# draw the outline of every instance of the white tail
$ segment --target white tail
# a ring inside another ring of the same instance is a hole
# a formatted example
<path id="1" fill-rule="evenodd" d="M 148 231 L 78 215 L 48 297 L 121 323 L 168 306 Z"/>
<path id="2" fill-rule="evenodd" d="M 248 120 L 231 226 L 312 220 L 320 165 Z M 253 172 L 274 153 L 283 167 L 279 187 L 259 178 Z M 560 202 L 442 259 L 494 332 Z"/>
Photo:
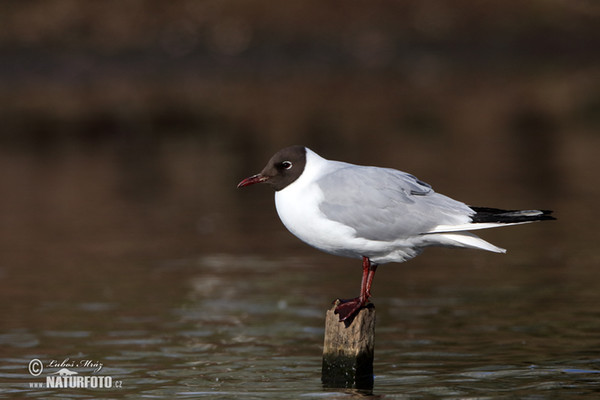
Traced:
<path id="1" fill-rule="evenodd" d="M 479 249 L 499 253 L 506 253 L 506 249 L 498 247 L 488 242 L 469 232 L 458 232 L 454 233 L 439 233 L 422 235 L 426 244 L 468 248 Z"/>

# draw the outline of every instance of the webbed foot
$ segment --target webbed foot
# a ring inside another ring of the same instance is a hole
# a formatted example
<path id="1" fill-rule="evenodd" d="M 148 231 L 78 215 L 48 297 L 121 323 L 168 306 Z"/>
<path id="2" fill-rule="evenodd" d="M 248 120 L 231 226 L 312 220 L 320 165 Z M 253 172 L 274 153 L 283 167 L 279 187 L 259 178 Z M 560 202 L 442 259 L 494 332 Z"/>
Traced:
<path id="1" fill-rule="evenodd" d="M 339 315 L 339 321 L 342 322 L 354 317 L 358 312 L 365 304 L 366 302 L 359 297 L 353 299 L 345 300 L 338 299 L 339 303 L 335 309 L 334 313 Z"/>

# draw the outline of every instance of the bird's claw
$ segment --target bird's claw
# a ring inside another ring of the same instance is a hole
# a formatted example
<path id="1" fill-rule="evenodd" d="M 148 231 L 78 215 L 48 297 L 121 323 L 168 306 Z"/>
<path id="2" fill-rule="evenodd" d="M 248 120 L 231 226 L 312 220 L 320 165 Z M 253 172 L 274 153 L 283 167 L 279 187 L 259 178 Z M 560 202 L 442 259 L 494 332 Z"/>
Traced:
<path id="1" fill-rule="evenodd" d="M 334 311 L 334 313 L 339 315 L 339 320 L 340 322 L 348 320 L 354 317 L 358 312 L 364 305 L 364 301 L 359 297 L 356 298 L 345 300 L 338 299 L 337 302 L 338 303 Z"/>

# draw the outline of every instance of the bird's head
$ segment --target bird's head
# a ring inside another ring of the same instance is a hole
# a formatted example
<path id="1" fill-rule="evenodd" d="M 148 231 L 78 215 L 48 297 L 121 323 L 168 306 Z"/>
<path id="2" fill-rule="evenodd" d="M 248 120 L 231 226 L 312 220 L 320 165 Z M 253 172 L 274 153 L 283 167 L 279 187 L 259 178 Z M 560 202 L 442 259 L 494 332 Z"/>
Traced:
<path id="1" fill-rule="evenodd" d="M 306 148 L 303 146 L 296 145 L 282 149 L 273 155 L 261 172 L 255 175 L 249 177 L 241 181 L 237 186 L 239 188 L 258 183 L 267 183 L 277 191 L 281 190 L 296 180 L 303 173 L 306 163 Z"/>

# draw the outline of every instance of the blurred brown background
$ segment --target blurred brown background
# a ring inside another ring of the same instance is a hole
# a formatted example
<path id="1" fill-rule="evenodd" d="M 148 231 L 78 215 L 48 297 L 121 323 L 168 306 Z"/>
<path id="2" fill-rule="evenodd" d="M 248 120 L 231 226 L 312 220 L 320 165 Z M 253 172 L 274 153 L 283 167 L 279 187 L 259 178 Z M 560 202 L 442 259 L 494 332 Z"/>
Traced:
<path id="1" fill-rule="evenodd" d="M 322 316 L 333 298 L 355 296 L 360 281 L 360 261 L 329 256 L 304 245 L 285 230 L 275 213 L 272 191 L 267 187 L 235 188 L 241 179 L 258 172 L 275 151 L 290 144 L 305 144 L 326 158 L 395 168 L 411 172 L 443 193 L 474 206 L 554 209 L 557 221 L 478 232 L 485 239 L 508 250 L 508 255 L 432 248 L 410 262 L 381 267 L 374 288 L 378 325 L 376 394 L 417 393 L 417 397 L 480 397 L 482 393 L 513 393 L 515 397 L 554 396 L 557 389 L 597 397 L 600 256 L 597 224 L 600 193 L 600 8 L 598 0 L 378 1 L 120 1 L 0 1 L 0 341 L 3 387 L 12 398 L 68 393 L 29 389 L 28 362 L 87 358 L 105 363 L 109 375 L 125 382 L 120 395 L 237 397 L 249 391 L 277 398 L 319 395 Z M 76 396 L 98 396 L 96 391 L 77 392 Z"/>
<path id="2" fill-rule="evenodd" d="M 84 267 L 85 262 L 120 258 L 168 259 L 208 253 L 289 252 L 304 247 L 282 229 L 273 209 L 272 194 L 266 190 L 236 191 L 237 181 L 260 170 L 272 153 L 288 144 L 303 143 L 327 158 L 393 167 L 414 173 L 437 190 L 474 205 L 514 208 L 553 207 L 560 221 L 550 229 L 554 257 L 594 257 L 598 237 L 594 225 L 599 197 L 600 103 L 600 6 L 594 1 L 377 1 L 365 3 L 333 1 L 274 2 L 270 1 L 89 1 L 10 1 L 0 4 L 0 85 L 0 270 L 7 286 L 14 268 Z"/>

